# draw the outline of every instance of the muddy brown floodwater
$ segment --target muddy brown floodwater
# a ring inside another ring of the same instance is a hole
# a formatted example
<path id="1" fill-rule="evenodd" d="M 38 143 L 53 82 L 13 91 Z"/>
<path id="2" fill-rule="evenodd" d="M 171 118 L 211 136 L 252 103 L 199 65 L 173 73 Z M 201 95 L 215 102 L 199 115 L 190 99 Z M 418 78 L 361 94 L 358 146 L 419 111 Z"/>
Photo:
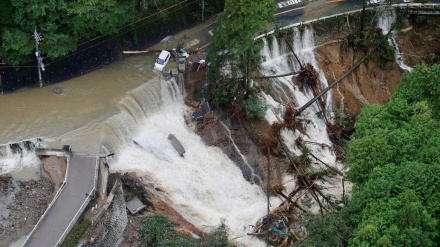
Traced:
<path id="1" fill-rule="evenodd" d="M 74 152 L 96 153 L 100 151 L 103 136 L 113 133 L 106 133 L 105 120 L 120 112 L 121 99 L 128 96 L 130 91 L 143 85 L 159 75 L 153 70 L 156 54 L 142 54 L 132 55 L 96 70 L 64 82 L 39 88 L 27 89 L 4 95 L 0 95 L 0 146 L 13 142 L 20 142 L 27 139 L 42 138 L 44 146 L 58 148 L 64 145 L 71 145 Z M 21 236 L 21 238 L 10 246 L 20 246 L 24 239 L 43 212 L 63 179 L 64 169 L 57 167 L 57 160 L 44 166 L 45 176 L 41 176 L 40 161 L 35 155 L 22 155 L 12 171 L 6 176 L 11 182 L 0 185 L 0 246 L 7 246 Z M 214 19 L 175 35 L 168 41 L 159 43 L 147 49 L 174 49 L 180 42 L 187 51 L 205 45 L 206 39 L 199 35 L 200 30 L 206 34 L 211 29 Z M 15 155 L 10 155 L 5 162 L 10 162 L 16 159 Z M 2 168 L 5 164 L 0 163 L 0 176 Z M 170 66 L 178 66 L 170 62 Z"/>
<path id="2" fill-rule="evenodd" d="M 125 96 L 127 92 L 147 82 L 157 75 L 153 70 L 156 54 L 140 54 L 133 55 L 83 75 L 64 82 L 39 88 L 34 88 L 4 95 L 0 95 L 0 144 L 4 144 L 37 137 L 42 137 L 47 145 L 57 148 L 64 144 L 70 144 L 74 150 L 81 152 L 88 152 L 99 151 L 101 144 L 101 138 L 102 132 L 100 122 L 118 112 L 117 104 L 121 98 Z M 184 31 L 173 36 L 170 40 L 157 44 L 147 49 L 172 49 L 182 42 L 185 49 L 190 50 L 204 45 L 208 41 L 199 33 L 205 33 L 214 27 L 210 25 L 216 20 L 212 18 L 206 22 Z"/>

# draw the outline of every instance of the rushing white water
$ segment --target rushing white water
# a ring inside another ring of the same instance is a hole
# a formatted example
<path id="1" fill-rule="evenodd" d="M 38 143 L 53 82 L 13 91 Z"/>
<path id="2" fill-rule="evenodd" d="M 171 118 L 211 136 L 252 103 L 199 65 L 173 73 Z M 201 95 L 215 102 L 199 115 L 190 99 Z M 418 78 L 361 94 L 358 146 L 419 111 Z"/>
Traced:
<path id="1" fill-rule="evenodd" d="M 308 148 L 310 152 L 324 162 L 339 169 L 343 169 L 343 164 L 336 161 L 336 157 L 333 151 L 333 145 L 328 136 L 327 127 L 322 116 L 325 113 L 329 122 L 333 121 L 334 116 L 330 90 L 324 98 L 324 109 L 316 102 L 306 109 L 298 118 L 303 123 L 304 129 L 304 133 L 298 130 L 290 131 L 287 129 L 281 129 L 281 136 L 283 141 L 288 147 L 290 151 L 296 155 L 301 155 L 301 151 L 295 142 L 297 140 L 302 140 L 303 145 Z M 292 76 L 288 76 L 277 78 L 272 80 L 272 88 L 276 99 L 268 95 L 263 96 L 271 107 L 266 114 L 266 118 L 270 123 L 279 122 L 282 118 L 285 109 L 284 105 L 288 102 L 294 103 L 295 108 L 299 108 L 314 97 L 312 90 L 306 88 L 302 90 L 292 82 Z M 265 45 L 261 53 L 266 59 L 262 64 L 262 73 L 266 75 L 279 74 L 284 74 L 300 70 L 300 66 L 294 58 L 289 50 L 275 38 L 272 38 L 272 49 L 269 48 L 268 40 L 263 40 Z M 325 74 L 320 69 L 314 54 L 314 44 L 313 29 L 310 27 L 306 27 L 301 34 L 300 29 L 294 28 L 293 33 L 293 39 L 289 41 L 300 60 L 304 63 L 310 63 L 318 73 L 319 77 L 319 91 L 328 86 Z M 337 177 L 334 184 L 330 185 L 321 181 L 314 182 L 327 188 L 326 193 L 340 196 L 342 191 L 338 185 L 341 181 Z M 326 168 L 319 162 L 315 159 L 312 165 L 318 168 Z M 318 207 L 314 207 L 311 211 L 316 211 Z"/>
<path id="2" fill-rule="evenodd" d="M 135 171 L 146 183 L 162 189 L 156 193 L 198 228 L 207 231 L 215 229 L 223 219 L 229 230 L 230 238 L 237 242 L 246 246 L 265 246 L 262 242 L 255 237 L 247 236 L 247 226 L 266 214 L 266 196 L 258 186 L 245 180 L 240 169 L 219 148 L 206 146 L 199 136 L 195 134 L 193 124 L 186 124 L 185 115 L 190 116 L 184 104 L 180 89 L 174 80 L 164 82 L 157 77 L 128 92 L 116 105 L 120 112 L 102 121 L 97 121 L 53 138 L 45 138 L 46 142 L 62 145 L 64 143 L 74 145 L 74 152 L 96 151 L 96 143 L 100 142 L 112 152 L 116 153 L 110 167 L 111 171 Z M 38 170 L 41 162 L 33 153 L 21 145 L 20 152 L 14 153 L 9 145 L 0 147 L 0 155 L 1 173 L 22 171 L 21 167 L 32 167 Z M 180 157 L 167 138 L 170 133 L 175 135 L 186 149 L 185 158 Z M 88 136 L 93 131 L 95 137 L 103 136 L 96 140 Z"/>
<path id="3" fill-rule="evenodd" d="M 126 106 L 126 112 L 109 120 L 112 129 L 122 132 L 107 140 L 107 144 L 112 147 L 119 146 L 119 154 L 116 161 L 110 165 L 111 171 L 134 171 L 148 183 L 152 184 L 159 189 L 156 194 L 166 201 L 189 221 L 201 229 L 207 231 L 215 229 L 224 218 L 231 238 L 237 238 L 236 241 L 247 246 L 265 246 L 261 241 L 246 235 L 248 225 L 253 223 L 266 212 L 266 197 L 259 187 L 248 182 L 244 178 L 240 170 L 219 148 L 206 146 L 198 135 L 193 132 L 193 125 L 185 125 L 185 116 L 186 110 L 178 86 L 173 80 L 167 81 L 152 80 L 140 88 L 132 92 L 136 97 L 137 101 L 130 101 L 134 104 L 141 103 L 137 106 L 130 106 L 122 100 L 121 104 Z M 168 139 L 168 134 L 173 134 L 180 140 L 186 151 L 184 158 L 179 156 Z M 134 109 L 143 109 L 149 116 L 137 119 L 139 113 L 133 113 Z M 140 94 L 147 92 L 146 88 L 159 92 L 155 97 Z M 121 130 L 125 125 L 131 130 L 135 125 L 138 130 L 130 131 Z"/>
<path id="4" fill-rule="evenodd" d="M 387 10 L 385 11 L 384 11 L 383 15 L 379 16 L 377 27 L 381 29 L 383 35 L 387 35 L 390 31 L 392 27 L 392 24 L 395 23 L 396 19 L 396 15 L 394 10 Z M 395 60 L 399 67 L 406 71 L 411 72 L 412 72 L 412 68 L 404 63 L 402 56 L 395 38 L 396 36 L 396 31 L 392 30 L 389 36 L 388 41 L 390 45 L 394 48 L 395 52 Z"/>
<path id="5" fill-rule="evenodd" d="M 99 149 L 96 144 L 101 143 L 111 151 L 116 153 L 114 161 L 110 162 L 111 171 L 129 172 L 134 170 L 148 184 L 152 184 L 158 189 L 155 193 L 167 202 L 193 224 L 203 230 L 208 231 L 216 228 L 223 218 L 229 229 L 230 238 L 246 246 L 265 246 L 266 244 L 253 237 L 247 236 L 247 226 L 266 214 L 266 197 L 259 187 L 248 182 L 244 178 L 241 171 L 219 148 L 206 146 L 198 135 L 194 133 L 194 125 L 186 123 L 190 114 L 185 106 L 178 86 L 174 80 L 165 81 L 154 78 L 121 97 L 109 96 L 107 100 L 115 103 L 120 112 L 105 111 L 105 117 L 100 117 L 95 121 L 52 138 L 45 139 L 53 143 L 72 144 L 75 150 L 83 151 Z M 295 140 L 301 138 L 314 155 L 331 165 L 337 166 L 331 147 L 323 120 L 318 116 L 318 112 L 325 111 L 332 122 L 331 90 L 325 98 L 322 110 L 316 102 L 303 113 L 301 118 L 305 128 L 305 134 L 298 131 L 292 132 L 285 129 L 281 132 L 284 141 L 293 153 L 300 154 L 300 150 L 295 146 Z M 292 101 L 298 107 L 304 104 L 314 96 L 310 90 L 301 91 L 292 83 L 291 76 L 273 80 L 272 95 L 262 95 L 271 106 L 266 116 L 270 123 L 280 122 L 285 109 L 284 104 Z M 290 55 L 285 44 L 273 39 L 271 49 L 267 43 L 262 51 L 267 60 L 262 65 L 262 72 L 267 75 L 287 73 L 300 70 L 296 61 L 288 62 Z M 314 43 L 312 28 L 307 28 L 301 33 L 298 29 L 294 29 L 294 38 L 290 41 L 301 60 L 314 66 L 319 75 L 321 89 L 328 86 L 324 73 L 320 70 L 313 51 Z M 2 169 L 9 170 L 17 164 L 35 163 L 26 152 L 17 156 L 9 151 L 2 159 Z M 186 149 L 185 158 L 180 157 L 167 138 L 169 134 L 174 134 Z M 294 181 L 292 176 L 284 176 L 283 181 L 289 190 L 293 189 Z M 270 198 L 271 206 L 277 206 L 280 201 L 276 198 Z M 81 110 L 73 117 L 78 118 L 84 112 L 94 112 L 90 109 Z M 91 138 L 89 133 L 95 133 Z M 90 103 L 91 108 L 96 104 Z M 247 159 L 242 156 L 245 163 Z"/>
<path id="6" fill-rule="evenodd" d="M 8 173 L 12 175 L 16 179 L 23 181 L 27 181 L 33 179 L 39 179 L 40 175 L 39 169 L 41 162 L 39 158 L 35 154 L 33 147 L 35 144 L 31 141 L 26 141 L 19 143 L 13 143 L 1 146 L 0 147 L 0 175 Z"/>
<path id="7" fill-rule="evenodd" d="M 272 50 L 264 47 L 262 56 L 266 57 L 266 61 L 262 65 L 262 72 L 269 76 L 274 70 L 278 75 L 300 70 L 300 65 L 294 60 L 291 62 L 292 66 L 289 65 L 288 59 L 291 59 L 288 51 L 283 50 L 279 50 L 279 45 L 277 39 L 272 39 Z M 296 27 L 294 30 L 294 37 L 292 41 L 292 45 L 300 60 L 306 63 L 310 63 L 317 71 L 319 75 L 320 89 L 324 88 L 328 86 L 324 73 L 320 70 L 313 51 L 314 43 L 313 31 L 310 27 L 305 29 L 302 35 Z M 304 122 L 307 129 L 307 135 L 302 135 L 303 140 L 313 140 L 318 143 L 322 143 L 328 146 L 332 146 L 326 131 L 326 125 L 318 113 L 322 111 L 317 103 L 315 103 L 304 111 L 302 119 L 309 120 Z M 289 101 L 294 102 L 297 107 L 302 106 L 314 97 L 313 92 L 308 89 L 301 91 L 292 81 L 292 76 L 287 76 L 276 79 L 272 81 L 274 91 L 285 90 L 289 90 L 288 95 L 291 95 Z M 264 96 L 273 107 L 266 116 L 269 122 L 282 119 L 283 110 L 280 112 L 281 104 L 273 100 L 271 96 Z M 332 120 L 332 115 L 331 90 L 325 98 L 325 111 Z M 277 95 L 286 95 L 286 93 L 281 91 Z M 269 114 L 273 114 L 277 117 L 270 117 Z"/>

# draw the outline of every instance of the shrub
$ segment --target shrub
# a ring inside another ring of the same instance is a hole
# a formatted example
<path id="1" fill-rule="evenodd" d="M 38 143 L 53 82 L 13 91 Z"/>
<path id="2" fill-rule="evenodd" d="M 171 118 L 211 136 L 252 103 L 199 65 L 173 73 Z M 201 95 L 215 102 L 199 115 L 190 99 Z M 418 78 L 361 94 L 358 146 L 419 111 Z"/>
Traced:
<path id="1" fill-rule="evenodd" d="M 141 224 L 140 235 L 147 246 L 166 247 L 174 246 L 177 247 L 225 247 L 232 246 L 228 244 L 228 236 L 226 231 L 226 227 L 223 221 L 217 230 L 211 234 L 207 235 L 200 239 L 193 239 L 179 233 L 174 230 L 174 225 L 166 216 L 159 214 L 145 216 Z"/>
<path id="2" fill-rule="evenodd" d="M 213 91 L 214 99 L 213 98 L 214 107 L 225 105 L 232 100 L 235 96 L 238 89 L 239 83 L 238 83 L 231 79 L 227 79 L 229 80 L 222 81 L 217 83 L 216 86 Z"/>
<path id="3" fill-rule="evenodd" d="M 263 119 L 265 115 L 267 108 L 268 110 L 268 105 L 258 99 L 253 97 L 249 97 L 245 102 L 245 110 L 246 116 L 250 119 Z"/>
<path id="4" fill-rule="evenodd" d="M 91 222 L 90 220 L 86 218 L 87 219 L 82 220 L 79 224 L 75 225 L 67 236 L 66 238 L 61 245 L 61 247 L 75 247 L 77 246 L 79 241 L 82 237 L 91 224 Z"/>

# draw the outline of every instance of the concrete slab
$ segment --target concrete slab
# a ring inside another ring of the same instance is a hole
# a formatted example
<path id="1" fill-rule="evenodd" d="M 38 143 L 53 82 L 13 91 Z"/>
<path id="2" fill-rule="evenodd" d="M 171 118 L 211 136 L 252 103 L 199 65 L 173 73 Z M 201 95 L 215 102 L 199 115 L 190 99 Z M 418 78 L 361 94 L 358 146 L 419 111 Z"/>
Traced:
<path id="1" fill-rule="evenodd" d="M 170 68 L 164 68 L 163 71 L 163 75 L 166 76 L 170 75 L 171 73 L 170 72 Z"/>
<path id="2" fill-rule="evenodd" d="M 171 71 L 171 76 L 178 76 L 179 73 L 177 68 L 172 68 Z"/>
<path id="3" fill-rule="evenodd" d="M 137 214 L 139 212 L 145 208 L 146 208 L 146 204 L 145 206 L 136 196 L 135 198 L 126 203 L 126 207 L 130 212 L 133 215 Z"/>
<path id="4" fill-rule="evenodd" d="M 185 64 L 179 64 L 178 69 L 178 71 L 183 73 L 184 71 L 185 73 Z"/>
<path id="5" fill-rule="evenodd" d="M 173 146 L 178 152 L 181 157 L 184 157 L 185 150 L 181 143 L 180 142 L 173 134 L 169 134 L 168 138 L 172 144 Z"/>

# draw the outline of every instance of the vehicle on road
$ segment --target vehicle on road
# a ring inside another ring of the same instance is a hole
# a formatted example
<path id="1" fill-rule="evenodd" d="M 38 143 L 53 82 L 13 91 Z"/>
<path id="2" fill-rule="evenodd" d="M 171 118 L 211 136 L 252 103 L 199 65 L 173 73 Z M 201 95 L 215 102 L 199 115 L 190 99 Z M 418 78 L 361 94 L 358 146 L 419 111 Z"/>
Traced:
<path id="1" fill-rule="evenodd" d="M 154 69 L 159 70 L 157 71 L 162 71 L 169 61 L 171 57 L 171 53 L 165 50 L 162 50 L 159 56 L 156 60 L 154 67 Z"/>
<path id="2" fill-rule="evenodd" d="M 379 0 L 370 0 L 369 3 L 373 5 L 376 4 L 380 3 L 379 2 Z"/>

